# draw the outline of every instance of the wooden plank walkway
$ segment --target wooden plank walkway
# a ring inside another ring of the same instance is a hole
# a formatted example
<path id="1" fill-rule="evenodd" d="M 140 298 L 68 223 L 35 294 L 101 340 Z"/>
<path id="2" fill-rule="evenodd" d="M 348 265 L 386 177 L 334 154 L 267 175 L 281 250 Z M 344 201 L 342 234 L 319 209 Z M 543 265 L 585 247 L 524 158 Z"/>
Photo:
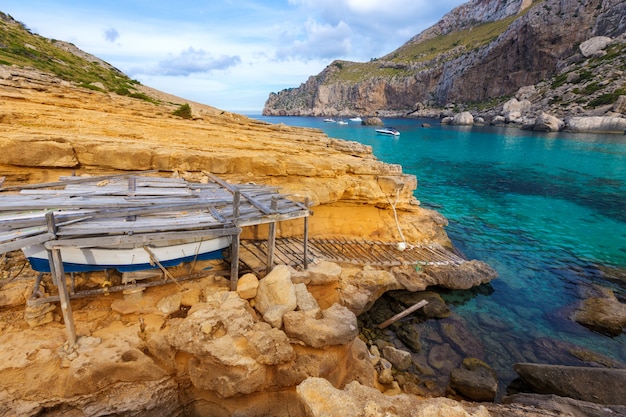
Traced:
<path id="1" fill-rule="evenodd" d="M 405 265 L 459 265 L 467 260 L 436 243 L 429 244 L 411 245 L 401 252 L 394 243 L 387 243 L 362 240 L 309 238 L 308 242 L 309 264 L 317 260 L 323 260 L 347 264 L 381 266 L 387 267 Z M 278 238 L 275 244 L 275 264 L 284 264 L 302 268 L 303 262 L 303 252 L 304 240 L 296 238 Z M 264 269 L 266 265 L 268 245 L 266 241 L 252 240 L 242 240 L 240 250 L 240 260 L 250 269 L 256 271 Z"/>

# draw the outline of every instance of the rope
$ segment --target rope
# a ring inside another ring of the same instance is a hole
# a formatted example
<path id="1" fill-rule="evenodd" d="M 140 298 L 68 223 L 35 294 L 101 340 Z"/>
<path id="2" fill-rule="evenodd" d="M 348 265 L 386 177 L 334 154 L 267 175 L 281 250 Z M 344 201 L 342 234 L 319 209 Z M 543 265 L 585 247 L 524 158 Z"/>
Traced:
<path id="1" fill-rule="evenodd" d="M 395 201 L 396 202 L 392 203 L 388 195 L 387 199 L 393 210 L 395 222 L 396 222 L 397 229 L 401 239 L 401 242 L 398 243 L 397 248 L 398 250 L 402 251 L 406 249 L 407 245 L 400 226 L 397 214 L 396 207 L 396 206 L 398 202 L 400 190 L 396 188 L 396 196 Z"/>

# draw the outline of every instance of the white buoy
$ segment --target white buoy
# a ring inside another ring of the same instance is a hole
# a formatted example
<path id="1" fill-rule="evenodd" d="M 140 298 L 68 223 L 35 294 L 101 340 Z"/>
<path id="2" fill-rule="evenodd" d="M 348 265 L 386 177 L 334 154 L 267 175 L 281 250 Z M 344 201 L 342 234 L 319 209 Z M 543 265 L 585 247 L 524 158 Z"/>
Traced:
<path id="1" fill-rule="evenodd" d="M 397 243 L 397 250 L 402 251 L 404 251 L 405 250 L 407 246 L 405 242 L 401 242 Z"/>

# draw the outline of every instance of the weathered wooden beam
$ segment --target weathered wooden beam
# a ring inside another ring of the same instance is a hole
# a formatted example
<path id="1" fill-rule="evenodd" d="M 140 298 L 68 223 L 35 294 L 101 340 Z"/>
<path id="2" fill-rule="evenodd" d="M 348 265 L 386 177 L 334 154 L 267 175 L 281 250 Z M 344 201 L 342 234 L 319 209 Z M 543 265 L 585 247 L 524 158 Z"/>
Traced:
<path id="1" fill-rule="evenodd" d="M 0 244 L 0 254 L 17 250 L 29 246 L 46 242 L 54 238 L 54 234 L 48 233 L 38 235 L 25 238 L 6 243 Z"/>
<path id="2" fill-rule="evenodd" d="M 70 182 L 76 184 L 76 183 L 100 181 L 107 179 L 126 177 L 132 175 L 152 173 L 159 172 L 156 170 L 152 170 L 148 171 L 143 171 L 127 172 L 127 173 L 93 177 L 65 177 L 67 181 L 60 181 L 44 183 L 19 185 L 0 188 L 0 192 L 5 191 L 28 189 L 45 188 L 61 186 L 67 185 Z"/>
<path id="3" fill-rule="evenodd" d="M 380 329 L 382 329 L 397 321 L 424 306 L 429 303 L 427 300 L 422 300 L 390 318 L 377 326 Z"/>
<path id="4" fill-rule="evenodd" d="M 126 243 L 144 244 L 164 242 L 168 240 L 214 238 L 224 236 L 233 236 L 241 233 L 241 228 L 232 227 L 206 230 L 154 233 L 144 234 L 102 236 L 88 238 L 60 239 L 48 242 L 45 245 L 47 249 L 70 247 L 84 248 L 89 247 L 101 247 L 116 246 Z"/>

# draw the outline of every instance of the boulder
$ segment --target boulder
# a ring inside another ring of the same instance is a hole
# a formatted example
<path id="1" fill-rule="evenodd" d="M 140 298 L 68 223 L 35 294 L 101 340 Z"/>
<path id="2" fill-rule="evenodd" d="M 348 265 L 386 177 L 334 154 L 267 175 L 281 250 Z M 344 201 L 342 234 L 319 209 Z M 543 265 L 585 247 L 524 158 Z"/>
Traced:
<path id="1" fill-rule="evenodd" d="M 573 317 L 575 321 L 595 331 L 612 336 L 618 336 L 623 332 L 626 325 L 626 304 L 621 304 L 611 292 L 602 297 L 591 297 L 581 302 Z"/>
<path id="2" fill-rule="evenodd" d="M 482 361 L 476 358 L 464 358 L 461 368 L 455 369 L 451 372 L 449 387 L 456 392 L 473 401 L 477 401 L 481 402 L 494 400 L 497 394 L 498 382 L 497 376 L 491 367 Z"/>
<path id="3" fill-rule="evenodd" d="M 296 290 L 290 278 L 290 271 L 288 267 L 284 265 L 277 265 L 272 271 L 259 281 L 259 285 L 257 290 L 257 294 L 254 299 L 255 303 L 255 308 L 263 315 L 270 307 L 278 305 L 284 305 L 288 311 L 296 310 L 297 305 Z"/>
<path id="4" fill-rule="evenodd" d="M 296 295 L 297 301 L 297 309 L 301 311 L 305 311 L 318 310 L 320 307 L 317 301 L 313 296 L 308 290 L 305 284 L 301 283 L 299 284 L 295 284 Z"/>
<path id="5" fill-rule="evenodd" d="M 587 117 L 583 116 L 574 116 L 566 119 L 564 129 L 573 132 L 586 132 L 609 133 L 622 133 L 626 131 L 626 118 L 616 117 L 590 116 Z"/>
<path id="6" fill-rule="evenodd" d="M 473 115 L 469 112 L 465 111 L 458 114 L 457 114 L 453 117 L 452 124 L 457 125 L 473 125 L 474 123 L 474 119 Z"/>
<path id="7" fill-rule="evenodd" d="M 163 314 L 168 315 L 180 310 L 181 305 L 182 301 L 182 293 L 175 293 L 166 296 L 160 299 L 156 305 L 157 309 L 163 313 Z"/>
<path id="8" fill-rule="evenodd" d="M 341 276 L 342 268 L 337 264 L 332 262 L 324 261 L 320 261 L 322 262 L 311 264 L 307 270 L 309 278 L 309 285 L 323 285 L 332 283 L 338 281 L 340 274 Z"/>
<path id="9" fill-rule="evenodd" d="M 485 263 L 477 260 L 464 262 L 459 265 L 426 265 L 422 270 L 431 277 L 434 282 L 432 284 L 451 289 L 468 289 L 489 282 L 497 277 L 497 273 L 492 267 Z"/>
<path id="10" fill-rule="evenodd" d="M 600 56 L 604 55 L 606 53 L 604 50 L 612 41 L 611 37 L 601 36 L 590 38 L 590 39 L 581 43 L 579 47 L 580 51 L 586 58 Z"/>
<path id="11" fill-rule="evenodd" d="M 524 384 L 535 393 L 542 394 L 551 394 L 599 404 L 616 405 L 626 405 L 626 396 L 624 396 L 624 387 L 626 387 L 626 369 L 617 369 L 550 365 L 527 363 L 516 363 L 514 368 Z"/>
<path id="12" fill-rule="evenodd" d="M 246 299 L 251 299 L 256 297 L 259 285 L 259 281 L 255 275 L 251 273 L 247 273 L 238 279 L 237 286 L 237 292 L 241 298 Z"/>
<path id="13" fill-rule="evenodd" d="M 368 118 L 367 118 L 362 121 L 362 125 L 373 126 L 382 126 L 383 124 L 382 120 L 378 117 L 370 117 Z"/>
<path id="14" fill-rule="evenodd" d="M 547 395 L 523 393 L 519 393 L 502 398 L 502 404 L 509 404 L 516 408 L 523 407 L 531 407 L 531 409 L 542 410 L 542 415 L 557 416 L 605 417 L 610 416 L 626 416 L 626 406 L 597 404 L 554 395 Z M 488 407 L 493 413 L 493 415 L 505 415 L 497 413 L 494 408 L 499 406 Z"/>
<path id="15" fill-rule="evenodd" d="M 540 112 L 536 118 L 532 130 L 536 131 L 549 132 L 556 132 L 560 131 L 563 127 L 565 123 L 560 119 L 554 116 L 548 114 L 544 112 Z"/>
<path id="16" fill-rule="evenodd" d="M 397 370 L 402 371 L 407 370 L 411 366 L 412 362 L 410 353 L 406 351 L 398 349 L 392 346 L 384 346 L 382 350 L 382 354 L 384 358 L 390 362 Z"/>
<path id="17" fill-rule="evenodd" d="M 359 331 L 356 316 L 350 310 L 338 304 L 333 304 L 330 308 L 321 311 L 321 316 L 320 318 L 302 311 L 292 311 L 285 314 L 283 318 L 284 331 L 288 336 L 302 341 L 307 345 L 316 348 L 320 348 L 333 345 L 347 344 L 357 337 Z"/>
<path id="18" fill-rule="evenodd" d="M 428 417 L 446 416 L 463 417 L 489 417 L 490 415 L 486 408 L 478 405 L 464 404 L 445 398 L 434 398 L 426 399 L 416 396 L 404 394 L 394 395 L 385 395 L 376 389 L 362 385 L 358 382 L 350 382 L 341 390 L 337 389 L 327 380 L 320 378 L 308 378 L 298 385 L 296 389 L 299 401 L 306 417 L 327 417 L 334 416 L 351 417 L 364 416 L 411 417 L 415 416 Z"/>
<path id="19" fill-rule="evenodd" d="M 531 102 L 527 100 L 522 100 L 520 101 L 515 98 L 512 98 L 503 105 L 502 115 L 504 116 L 506 123 L 521 123 L 523 115 L 530 110 L 531 106 Z"/>

